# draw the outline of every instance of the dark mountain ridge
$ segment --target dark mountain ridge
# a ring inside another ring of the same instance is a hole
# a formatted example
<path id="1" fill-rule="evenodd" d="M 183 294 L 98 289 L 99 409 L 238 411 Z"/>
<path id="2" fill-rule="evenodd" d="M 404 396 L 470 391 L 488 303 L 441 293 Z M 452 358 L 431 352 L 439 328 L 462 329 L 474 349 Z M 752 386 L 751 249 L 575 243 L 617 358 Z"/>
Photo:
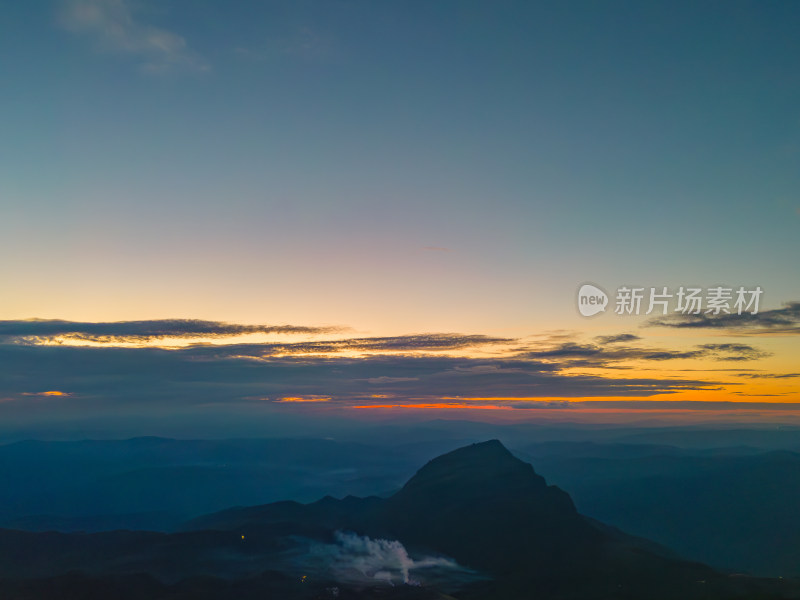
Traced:
<path id="1" fill-rule="evenodd" d="M 316 585 L 300 585 L 285 567 L 287 554 L 305 560 L 295 549 L 299 539 L 308 540 L 318 548 L 331 548 L 341 530 L 371 539 L 398 540 L 412 556 L 445 556 L 485 574 L 484 580 L 467 582 L 451 594 L 459 599 L 574 598 L 711 599 L 720 598 L 800 598 L 800 589 L 795 582 L 726 576 L 698 563 L 682 560 L 653 544 L 580 516 L 567 492 L 546 483 L 530 465 L 514 457 L 497 439 L 461 448 L 429 461 L 391 498 L 327 497 L 313 503 L 281 502 L 253 507 L 230 509 L 190 521 L 181 533 L 161 534 L 121 531 L 98 534 L 46 534 L 0 531 L 0 577 L 8 579 L 0 588 L 15 592 L 15 599 L 60 597 L 56 593 L 20 595 L 20 578 L 35 579 L 27 589 L 54 589 L 68 571 L 81 570 L 84 579 L 67 578 L 73 588 L 134 574 L 148 574 L 165 589 L 153 588 L 139 598 L 184 598 L 185 582 L 198 577 L 213 577 L 221 599 L 234 587 L 243 595 L 271 590 L 282 598 L 321 598 L 335 583 L 343 597 L 388 597 L 386 586 L 338 584 L 335 574 L 316 576 Z M 392 597 L 421 597 L 419 589 L 401 585 Z M 442 598 L 429 586 L 425 592 Z"/>

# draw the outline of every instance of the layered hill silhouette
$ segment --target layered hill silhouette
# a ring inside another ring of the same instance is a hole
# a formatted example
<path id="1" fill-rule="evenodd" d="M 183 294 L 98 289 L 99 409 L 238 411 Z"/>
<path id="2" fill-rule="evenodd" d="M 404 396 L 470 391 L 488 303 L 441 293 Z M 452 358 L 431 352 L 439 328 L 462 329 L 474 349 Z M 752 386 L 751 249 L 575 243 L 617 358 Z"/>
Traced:
<path id="1" fill-rule="evenodd" d="M 526 463 L 513 456 L 497 439 L 461 448 L 428 462 L 391 498 L 326 498 L 310 504 L 286 502 L 221 511 L 189 522 L 180 533 L 121 532 L 90 534 L 0 532 L 0 595 L 17 598 L 90 598 L 89 591 L 119 588 L 118 598 L 278 597 L 283 598 L 457 598 L 461 599 L 570 598 L 687 598 L 800 598 L 798 582 L 734 577 L 674 556 L 670 551 L 581 516 L 566 492 L 549 484 Z M 425 566 L 442 571 L 425 579 Z M 413 580 L 408 574 L 418 567 L 423 576 Z M 404 573 L 402 579 L 392 579 L 392 568 Z"/>

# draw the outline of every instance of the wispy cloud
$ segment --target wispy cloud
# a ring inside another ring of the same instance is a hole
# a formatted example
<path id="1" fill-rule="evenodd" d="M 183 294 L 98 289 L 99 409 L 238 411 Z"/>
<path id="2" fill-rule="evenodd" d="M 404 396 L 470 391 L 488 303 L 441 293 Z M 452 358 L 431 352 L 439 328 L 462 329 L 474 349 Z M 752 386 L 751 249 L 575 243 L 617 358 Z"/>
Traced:
<path id="1" fill-rule="evenodd" d="M 142 71 L 150 73 L 162 73 L 178 70 L 204 71 L 209 69 L 208 64 L 196 53 L 190 49 L 184 37 L 172 31 L 147 24 L 138 20 L 135 16 L 127 0 L 63 0 L 59 21 L 64 28 L 76 34 L 83 35 L 93 40 L 98 50 L 126 54 L 136 58 Z"/>
<path id="2" fill-rule="evenodd" d="M 688 349 L 675 350 L 636 346 L 624 346 L 619 344 L 627 340 L 635 341 L 641 338 L 624 334 L 619 336 L 601 336 L 595 339 L 597 343 L 585 343 L 565 342 L 551 348 L 524 352 L 520 356 L 540 360 L 554 360 L 574 366 L 587 367 L 601 367 L 627 361 L 662 361 L 707 358 L 719 361 L 741 361 L 754 360 L 768 356 L 767 353 L 747 344 L 719 343 L 700 344 Z"/>
<path id="3" fill-rule="evenodd" d="M 633 334 L 625 333 L 621 334 L 602 336 L 596 336 L 596 341 L 602 344 L 610 344 L 636 341 L 642 339 L 638 336 Z"/>
<path id="4" fill-rule="evenodd" d="M 736 375 L 743 378 L 762 379 L 781 379 L 800 378 L 800 373 L 740 373 Z"/>
<path id="5" fill-rule="evenodd" d="M 728 330 L 741 335 L 759 335 L 800 334 L 800 302 L 795 301 L 787 303 L 782 308 L 763 311 L 753 314 L 748 313 L 711 315 L 701 314 L 694 315 L 688 314 L 671 315 L 650 320 L 647 325 L 651 326 L 690 329 Z"/>
<path id="6" fill-rule="evenodd" d="M 138 343 L 169 338 L 195 339 L 254 334 L 304 334 L 308 335 L 338 333 L 349 330 L 342 327 L 317 327 L 286 325 L 256 325 L 185 319 L 107 322 L 75 322 L 59 320 L 48 320 L 33 319 L 29 320 L 0 321 L 0 341 L 7 343 L 21 343 L 34 344 L 60 342 L 89 342 L 109 344 Z"/>
<path id="7" fill-rule="evenodd" d="M 234 356 L 238 358 L 267 359 L 274 357 L 298 355 L 332 355 L 345 353 L 365 355 L 378 354 L 399 354 L 444 353 L 510 344 L 517 341 L 511 338 L 502 338 L 480 335 L 446 334 L 423 334 L 388 337 L 373 337 L 286 343 L 265 343 L 228 345 L 224 347 L 218 345 L 207 349 L 208 354 L 218 356 Z"/>
<path id="8" fill-rule="evenodd" d="M 347 327 L 243 324 L 185 319 L 107 322 L 79 322 L 34 319 L 28 320 L 0 321 L 0 343 L 31 345 L 64 344 L 140 345 L 157 343 L 163 340 L 186 340 L 192 342 L 200 342 L 227 337 L 225 348 L 215 346 L 208 350 L 209 354 L 240 357 L 263 358 L 285 355 L 310 354 L 329 354 L 347 352 L 373 353 L 390 352 L 394 353 L 452 351 L 491 345 L 503 345 L 515 343 L 516 339 L 478 335 L 468 335 L 453 333 L 438 333 L 383 337 L 366 337 L 290 342 L 241 343 L 235 338 L 251 334 L 284 335 L 306 335 L 341 334 L 352 330 Z"/>

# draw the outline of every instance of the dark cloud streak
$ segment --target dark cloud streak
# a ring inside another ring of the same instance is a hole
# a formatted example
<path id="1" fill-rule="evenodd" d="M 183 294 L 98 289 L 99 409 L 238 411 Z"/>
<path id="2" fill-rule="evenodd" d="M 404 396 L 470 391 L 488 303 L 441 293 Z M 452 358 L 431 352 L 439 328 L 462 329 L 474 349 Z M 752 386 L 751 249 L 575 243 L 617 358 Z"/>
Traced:
<path id="1" fill-rule="evenodd" d="M 740 314 L 698 315 L 684 314 L 673 315 L 651 319 L 646 326 L 686 329 L 702 329 L 729 330 L 738 334 L 759 335 L 794 334 L 800 335 L 800 302 L 788 302 L 781 308 L 759 312 L 755 314 L 746 313 Z"/>
<path id="2" fill-rule="evenodd" d="M 618 345 L 613 336 L 611 341 L 604 344 L 579 344 L 572 342 L 562 344 L 554 348 L 543 350 L 533 350 L 524 353 L 520 356 L 537 360 L 560 360 L 572 366 L 593 367 L 606 367 L 622 361 L 661 361 L 708 358 L 719 361 L 742 361 L 755 360 L 769 355 L 764 352 L 747 344 L 719 343 L 702 344 L 688 350 L 672 350 Z"/>
<path id="3" fill-rule="evenodd" d="M 75 340 L 105 343 L 138 342 L 168 338 L 197 338 L 231 336 L 250 334 L 318 334 L 342 332 L 349 329 L 338 327 L 316 327 L 285 325 L 252 325 L 188 319 L 175 319 L 136 321 L 102 322 L 75 322 L 59 320 L 33 320 L 0 321 L 0 340 L 5 342 L 18 341 L 34 343 L 59 337 Z"/>

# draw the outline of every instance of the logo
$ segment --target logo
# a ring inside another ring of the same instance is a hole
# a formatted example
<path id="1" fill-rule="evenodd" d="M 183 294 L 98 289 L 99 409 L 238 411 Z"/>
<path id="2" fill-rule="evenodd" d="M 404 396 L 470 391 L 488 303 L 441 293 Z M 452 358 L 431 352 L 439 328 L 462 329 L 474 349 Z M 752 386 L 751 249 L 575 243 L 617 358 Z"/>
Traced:
<path id="1" fill-rule="evenodd" d="M 719 286 L 707 288 L 681 286 L 675 291 L 665 286 L 658 288 L 633 287 L 621 286 L 616 291 L 614 314 L 620 315 L 645 315 L 678 313 L 684 315 L 710 315 L 714 316 L 729 315 L 758 314 L 760 298 L 764 291 L 759 285 L 753 288 L 737 287 Z M 604 290 L 592 284 L 582 284 L 578 291 L 577 302 L 579 313 L 587 318 L 605 312 L 610 299 Z M 676 304 L 674 310 L 670 304 Z"/>
<path id="2" fill-rule="evenodd" d="M 590 284 L 585 284 L 580 287 L 577 300 L 579 313 L 584 316 L 589 317 L 605 311 L 609 301 L 607 294 L 602 289 Z"/>

